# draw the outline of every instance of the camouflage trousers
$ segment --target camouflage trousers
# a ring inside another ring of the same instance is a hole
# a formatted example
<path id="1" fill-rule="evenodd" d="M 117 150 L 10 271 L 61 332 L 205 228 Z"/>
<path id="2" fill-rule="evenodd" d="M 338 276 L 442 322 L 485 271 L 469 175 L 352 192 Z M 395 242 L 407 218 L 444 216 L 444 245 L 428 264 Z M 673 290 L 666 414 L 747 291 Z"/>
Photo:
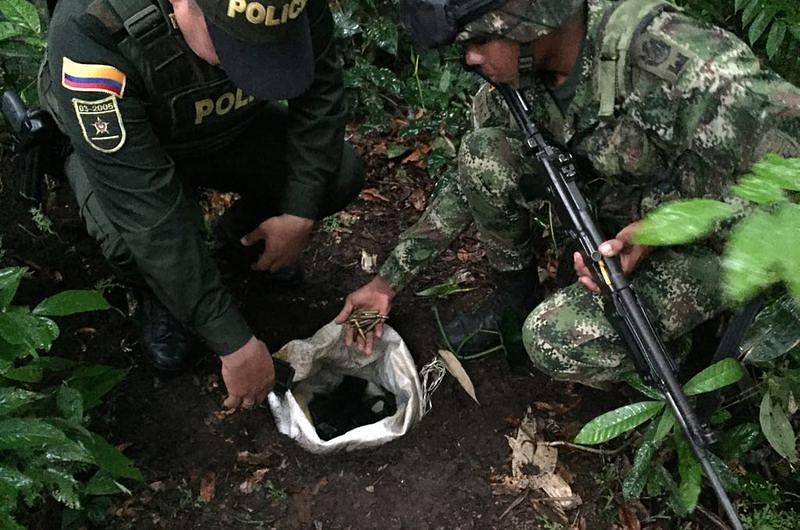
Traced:
<path id="1" fill-rule="evenodd" d="M 459 158 L 459 183 L 479 232 L 479 236 L 492 266 L 498 270 L 519 270 L 533 261 L 529 201 L 542 196 L 534 181 L 534 168 L 521 142 L 511 131 L 501 128 L 481 128 L 464 137 Z M 621 374 L 632 369 L 625 346 L 605 315 L 603 297 L 588 292 L 581 284 L 576 283 L 554 293 L 530 314 L 523 326 L 523 341 L 533 364 L 540 370 L 557 379 L 574 381 L 593 386 L 617 380 Z M 660 249 L 649 255 L 633 275 L 633 285 L 648 308 L 655 325 L 665 341 L 678 341 L 698 325 L 722 312 L 719 257 L 710 250 L 699 246 L 689 246 L 678 249 Z"/>

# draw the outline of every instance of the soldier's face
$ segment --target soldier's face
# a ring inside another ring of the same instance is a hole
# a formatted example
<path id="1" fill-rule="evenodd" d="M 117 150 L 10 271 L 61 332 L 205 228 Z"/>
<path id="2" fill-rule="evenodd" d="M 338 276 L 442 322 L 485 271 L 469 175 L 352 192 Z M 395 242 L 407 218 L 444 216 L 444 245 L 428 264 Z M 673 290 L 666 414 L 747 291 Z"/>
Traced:
<path id="1" fill-rule="evenodd" d="M 469 41 L 465 47 L 465 60 L 468 65 L 478 68 L 482 74 L 494 82 L 506 83 L 514 81 L 518 75 L 520 49 L 518 43 L 507 39 L 499 38 L 493 38 L 485 41 Z"/>
<path id="2" fill-rule="evenodd" d="M 219 65 L 220 63 L 217 53 L 209 34 L 205 19 L 199 7 L 194 0 L 170 0 L 172 5 L 176 22 L 187 44 L 195 54 L 207 62 L 213 65 Z"/>

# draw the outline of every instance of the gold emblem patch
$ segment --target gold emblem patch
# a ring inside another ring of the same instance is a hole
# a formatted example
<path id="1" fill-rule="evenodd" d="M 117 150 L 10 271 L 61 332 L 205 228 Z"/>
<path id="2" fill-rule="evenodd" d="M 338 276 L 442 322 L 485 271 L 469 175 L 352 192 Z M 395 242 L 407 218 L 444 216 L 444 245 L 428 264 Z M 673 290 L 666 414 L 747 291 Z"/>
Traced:
<path id="1" fill-rule="evenodd" d="M 118 100 L 114 95 L 100 100 L 92 101 L 73 99 L 73 105 L 85 139 L 93 149 L 106 153 L 112 153 L 118 151 L 124 144 L 126 137 L 126 133 L 118 105 Z"/>

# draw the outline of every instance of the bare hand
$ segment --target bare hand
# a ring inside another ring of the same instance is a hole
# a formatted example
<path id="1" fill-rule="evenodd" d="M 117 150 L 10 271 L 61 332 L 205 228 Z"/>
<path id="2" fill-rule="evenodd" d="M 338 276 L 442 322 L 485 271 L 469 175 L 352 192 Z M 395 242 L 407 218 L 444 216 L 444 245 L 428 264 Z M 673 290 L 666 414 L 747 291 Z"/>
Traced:
<path id="1" fill-rule="evenodd" d="M 243 347 L 228 355 L 221 357 L 222 364 L 221 373 L 229 395 L 224 402 L 225 407 L 233 409 L 241 407 L 250 408 L 262 402 L 274 385 L 275 376 L 272 358 L 265 344 L 254 336 Z"/>
<path id="2" fill-rule="evenodd" d="M 631 240 L 642 222 L 638 221 L 623 228 L 616 237 L 601 244 L 598 250 L 605 257 L 619 256 L 624 273 L 629 274 L 634 270 L 640 261 L 652 251 L 652 247 L 631 244 Z M 581 253 L 577 252 L 574 255 L 574 268 L 579 282 L 592 292 L 599 293 L 600 290 L 587 266 Z"/>
<path id="3" fill-rule="evenodd" d="M 251 266 L 255 270 L 264 271 L 268 270 L 273 272 L 279 269 L 296 263 L 307 244 L 310 237 L 314 222 L 313 220 L 287 214 L 270 218 L 263 222 L 254 230 L 241 239 L 241 244 L 248 247 L 253 245 L 262 239 L 265 243 L 264 251 L 256 262 Z"/>
<path id="4" fill-rule="evenodd" d="M 338 324 L 344 324 L 352 312 L 358 310 L 377 310 L 380 315 L 387 316 L 391 310 L 391 303 L 396 294 L 387 281 L 378 275 L 371 281 L 346 297 L 344 306 L 334 321 Z M 358 349 L 368 355 L 372 353 L 374 337 L 381 338 L 383 331 L 383 323 L 381 322 L 371 331 L 365 333 L 363 338 L 356 334 L 352 326 L 347 326 L 345 330 L 345 344 L 350 347 L 355 340 Z"/>

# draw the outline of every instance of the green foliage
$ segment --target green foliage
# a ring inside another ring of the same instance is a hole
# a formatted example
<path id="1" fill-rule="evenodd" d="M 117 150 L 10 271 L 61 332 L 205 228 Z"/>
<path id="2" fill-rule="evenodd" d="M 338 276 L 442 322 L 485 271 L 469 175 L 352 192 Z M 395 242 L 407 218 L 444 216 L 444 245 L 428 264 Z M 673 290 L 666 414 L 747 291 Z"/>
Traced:
<path id="1" fill-rule="evenodd" d="M 731 191 L 741 198 L 752 203 L 747 209 L 737 211 L 724 202 L 701 199 L 671 202 L 658 208 L 645 219 L 635 238 L 636 243 L 651 245 L 664 245 L 683 244 L 705 236 L 712 232 L 721 220 L 733 217 L 742 218 L 733 228 L 727 243 L 723 261 L 723 284 L 727 299 L 739 304 L 775 283 L 784 283 L 795 297 L 800 299 L 800 278 L 796 273 L 800 254 L 800 205 L 792 202 L 790 192 L 800 191 L 800 159 L 785 159 L 773 154 L 753 166 L 751 173 L 743 177 Z"/>
<path id="2" fill-rule="evenodd" d="M 45 30 L 42 24 L 39 11 L 32 1 L 26 0 L 0 0 L 0 90 L 7 88 L 16 88 L 29 104 L 35 104 L 38 99 L 36 93 L 36 77 L 39 65 L 45 50 Z"/>
<path id="3" fill-rule="evenodd" d="M 100 403 L 101 398 L 124 377 L 124 372 L 106 366 L 78 366 L 67 360 L 43 356 L 58 336 L 59 328 L 50 318 L 109 308 L 108 304 L 99 293 L 87 291 L 65 291 L 44 300 L 33 309 L 11 304 L 25 272 L 24 268 L 0 269 L 0 463 L 0 528 L 22 528 L 15 519 L 25 508 L 30 509 L 41 503 L 48 495 L 72 510 L 72 515 L 99 503 L 91 497 L 128 491 L 117 480 L 141 480 L 141 475 L 124 455 L 102 438 L 86 429 L 88 410 Z M 44 378 L 45 371 L 62 372 L 55 380 L 60 382 L 52 386 L 52 377 Z"/>
<path id="4" fill-rule="evenodd" d="M 457 294 L 471 291 L 475 289 L 462 287 L 457 278 L 451 277 L 445 283 L 438 284 L 415 293 L 419 297 L 444 299 Z"/>
<path id="5" fill-rule="evenodd" d="M 638 375 L 628 374 L 624 379 L 641 393 L 655 399 L 627 405 L 597 417 L 585 425 L 574 439 L 576 443 L 591 445 L 605 442 L 630 431 L 652 419 L 657 418 L 649 424 L 643 436 L 642 441 L 634 456 L 634 461 L 622 485 L 622 492 L 626 499 L 637 499 L 646 487 L 660 493 L 669 492 L 672 508 L 680 515 L 686 515 L 694 511 L 700 494 L 702 474 L 700 464 L 694 455 L 680 427 L 676 428 L 676 420 L 671 409 L 666 405 L 662 394 L 646 385 Z M 691 397 L 718 390 L 737 382 L 745 375 L 744 369 L 736 359 L 725 359 L 709 366 L 689 380 L 683 387 L 684 394 Z M 678 470 L 680 481 L 676 484 L 667 470 L 661 466 L 653 466 L 654 459 L 661 445 L 670 433 L 678 458 Z M 735 477 L 722 461 L 711 455 L 715 459 L 712 463 L 718 470 L 721 477 L 726 476 L 729 483 L 735 482 Z"/>

